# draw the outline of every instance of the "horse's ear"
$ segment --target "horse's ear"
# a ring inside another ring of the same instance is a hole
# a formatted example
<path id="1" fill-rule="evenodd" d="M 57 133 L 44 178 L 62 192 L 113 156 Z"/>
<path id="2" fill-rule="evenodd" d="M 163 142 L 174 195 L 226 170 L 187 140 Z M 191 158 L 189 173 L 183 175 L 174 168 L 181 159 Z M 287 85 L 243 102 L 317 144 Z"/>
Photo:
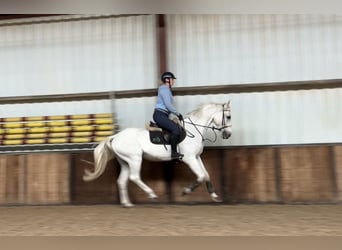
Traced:
<path id="1" fill-rule="evenodd" d="M 228 100 L 227 104 L 229 108 L 231 100 Z"/>

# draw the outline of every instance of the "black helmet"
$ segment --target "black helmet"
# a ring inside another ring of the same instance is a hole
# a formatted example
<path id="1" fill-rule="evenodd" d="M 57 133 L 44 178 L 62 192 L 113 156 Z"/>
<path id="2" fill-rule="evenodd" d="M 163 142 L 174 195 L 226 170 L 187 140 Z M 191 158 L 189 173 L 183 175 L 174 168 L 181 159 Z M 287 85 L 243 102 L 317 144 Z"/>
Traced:
<path id="1" fill-rule="evenodd" d="M 169 78 L 176 79 L 176 78 L 172 72 L 164 72 L 161 76 L 161 81 L 164 82 L 165 82 L 165 79 Z"/>

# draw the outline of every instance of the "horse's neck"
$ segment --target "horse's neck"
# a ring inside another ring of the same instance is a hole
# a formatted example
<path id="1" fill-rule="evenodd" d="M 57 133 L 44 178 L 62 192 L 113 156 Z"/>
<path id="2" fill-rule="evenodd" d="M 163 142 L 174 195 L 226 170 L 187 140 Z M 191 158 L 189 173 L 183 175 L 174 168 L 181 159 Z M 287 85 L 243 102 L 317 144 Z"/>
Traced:
<path id="1" fill-rule="evenodd" d="M 211 122 L 212 117 L 208 115 L 202 115 L 200 116 L 196 115 L 192 115 L 190 114 L 188 118 L 189 118 L 190 121 L 190 125 L 191 123 L 201 126 L 196 126 L 196 128 L 195 129 L 201 133 L 202 134 L 204 134 L 207 129 L 207 126 L 209 126 Z M 195 127 L 192 125 L 189 126 L 189 128 L 193 128 Z"/>

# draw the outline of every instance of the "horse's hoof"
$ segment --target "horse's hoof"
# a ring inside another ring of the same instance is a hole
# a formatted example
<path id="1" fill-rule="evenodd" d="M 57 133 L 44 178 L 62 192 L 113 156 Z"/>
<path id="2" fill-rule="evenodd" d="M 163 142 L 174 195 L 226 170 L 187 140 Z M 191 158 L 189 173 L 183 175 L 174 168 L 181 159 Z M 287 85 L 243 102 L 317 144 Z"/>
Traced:
<path id="1" fill-rule="evenodd" d="M 150 197 L 150 201 L 153 203 L 157 203 L 158 201 L 158 197 L 157 196 L 155 197 Z"/>
<path id="2" fill-rule="evenodd" d="M 183 196 L 187 194 L 191 193 L 191 189 L 189 188 L 184 188 L 182 193 L 182 197 Z"/>
<path id="3" fill-rule="evenodd" d="M 224 201 L 220 198 L 219 197 L 217 194 L 213 193 L 211 195 L 211 199 L 215 202 L 219 202 L 217 203 L 222 202 Z"/>
<path id="4" fill-rule="evenodd" d="M 126 208 L 131 208 L 135 206 L 131 203 L 123 203 L 122 206 Z"/>
<path id="5" fill-rule="evenodd" d="M 150 198 L 151 203 L 158 203 L 158 198 L 157 197 L 155 198 Z"/>
<path id="6" fill-rule="evenodd" d="M 219 203 L 223 202 L 223 200 L 219 198 L 212 198 L 213 201 Z"/>
<path id="7" fill-rule="evenodd" d="M 149 194 L 149 198 L 152 200 L 157 200 L 158 198 L 159 197 L 155 194 Z"/>

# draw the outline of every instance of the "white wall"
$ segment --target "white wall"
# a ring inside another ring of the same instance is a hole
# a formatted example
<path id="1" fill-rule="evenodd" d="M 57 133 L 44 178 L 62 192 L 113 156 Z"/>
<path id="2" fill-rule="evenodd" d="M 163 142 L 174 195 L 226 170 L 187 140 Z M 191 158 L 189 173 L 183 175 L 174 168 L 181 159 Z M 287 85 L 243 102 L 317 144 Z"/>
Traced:
<path id="1" fill-rule="evenodd" d="M 167 23 L 169 69 L 177 75 L 177 86 L 193 86 L 242 84 L 327 79 L 342 79 L 342 15 L 167 15 Z M 342 117 L 338 115 L 342 109 L 342 89 L 326 89 L 320 90 L 269 92 L 231 94 L 233 114 L 233 136 L 228 142 L 218 141 L 216 145 L 256 145 L 342 142 Z M 226 101 L 228 95 L 205 95 L 181 97 L 176 98 L 181 109 L 187 109 L 199 101 Z"/>
<path id="2" fill-rule="evenodd" d="M 157 80 L 157 68 L 155 16 L 151 15 L 137 16 L 104 18 L 85 20 L 73 20 L 65 22 L 50 22 L 20 25 L 0 26 L 0 76 L 1 96 L 19 96 L 91 92 L 116 90 L 141 89 L 155 87 Z"/>
<path id="3" fill-rule="evenodd" d="M 228 15 L 182 15 L 167 15 L 167 24 L 169 68 L 177 74 L 181 86 L 261 83 L 274 82 L 308 80 L 342 78 L 342 15 Z"/>
<path id="4" fill-rule="evenodd" d="M 16 21 L 6 20 L 0 22 L 0 76 L 1 96 L 19 96 L 78 93 L 153 88 L 158 83 L 157 62 L 155 16 L 151 15 L 118 17 L 81 15 L 64 16 L 23 19 Z M 15 117 L 48 115 L 101 113 L 112 112 L 114 103 L 109 100 L 99 101 L 61 102 L 28 104 L 0 105 L 0 117 Z M 128 110 L 120 106 L 114 110 L 121 117 L 121 110 Z M 141 116 L 144 112 L 138 112 L 141 121 L 146 118 Z M 15 22 L 26 22 L 27 24 L 14 25 Z M 41 23 L 32 23 L 32 21 L 46 21 Z M 85 17 L 94 19 L 79 20 Z M 125 122 L 126 118 L 120 118 Z"/>
<path id="5" fill-rule="evenodd" d="M 284 91 L 253 93 L 229 94 L 176 97 L 177 106 L 181 112 L 186 113 L 196 108 L 197 105 L 211 101 L 222 103 L 231 100 L 232 113 L 233 135 L 228 141 L 219 138 L 216 144 L 207 143 L 208 146 L 229 145 L 265 145 L 288 144 L 323 143 L 327 143 L 342 142 L 342 118 L 340 115 L 342 108 L 342 88 L 336 89 L 312 90 L 288 91 Z M 209 138 L 214 138 L 209 132 Z"/>

